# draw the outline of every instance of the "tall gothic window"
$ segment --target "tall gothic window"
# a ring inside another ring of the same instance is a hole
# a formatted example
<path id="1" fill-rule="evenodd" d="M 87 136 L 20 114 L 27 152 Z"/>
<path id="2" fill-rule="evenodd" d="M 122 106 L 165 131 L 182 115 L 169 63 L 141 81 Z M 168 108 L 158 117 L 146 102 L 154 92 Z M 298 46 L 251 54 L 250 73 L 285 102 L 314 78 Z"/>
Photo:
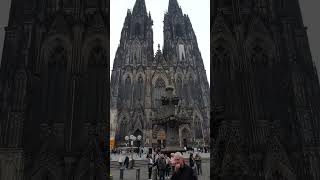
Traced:
<path id="1" fill-rule="evenodd" d="M 47 81 L 48 85 L 47 90 L 47 103 L 48 117 L 49 121 L 54 121 L 54 122 L 63 120 L 64 105 L 65 95 L 65 90 L 67 65 L 67 55 L 66 50 L 65 48 L 61 46 L 57 46 L 51 53 L 49 56 L 48 65 L 48 77 Z"/>
<path id="2" fill-rule="evenodd" d="M 192 76 L 190 76 L 189 79 L 187 86 L 187 90 L 188 94 L 187 99 L 188 97 L 188 102 L 191 103 L 193 99 L 194 96 L 193 91 L 194 82 Z"/>
<path id="3" fill-rule="evenodd" d="M 175 27 L 175 30 L 176 36 L 181 37 L 183 36 L 183 30 L 181 25 L 179 24 L 178 23 Z"/>
<path id="4" fill-rule="evenodd" d="M 89 89 L 88 87 L 87 103 L 88 101 L 87 107 L 88 117 L 90 121 L 95 122 L 102 119 L 101 115 L 103 112 L 103 94 L 104 94 L 103 90 L 105 89 L 104 84 L 104 80 L 103 76 L 105 73 L 104 67 L 103 65 L 106 58 L 106 54 L 104 49 L 99 45 L 95 45 L 91 50 L 88 59 L 88 78 L 87 80 Z"/>
<path id="5" fill-rule="evenodd" d="M 183 94 L 182 93 L 182 80 L 180 76 L 178 76 L 176 84 L 176 95 L 181 98 L 182 98 Z"/>
<path id="6" fill-rule="evenodd" d="M 202 96 L 201 89 L 200 81 L 194 81 L 192 87 L 192 92 L 193 98 L 195 102 L 201 103 Z"/>
<path id="7" fill-rule="evenodd" d="M 120 136 L 119 136 L 121 141 L 123 141 L 126 135 L 127 131 L 127 122 L 126 117 L 123 117 L 120 123 L 119 130 L 119 132 Z"/>
<path id="8" fill-rule="evenodd" d="M 141 33 L 141 28 L 139 23 L 137 23 L 135 24 L 134 35 L 139 36 Z"/>
<path id="9" fill-rule="evenodd" d="M 166 85 L 165 82 L 162 78 L 158 78 L 155 83 L 153 98 L 154 98 L 154 105 L 156 106 L 160 106 L 161 104 L 161 96 L 164 96 L 165 90 Z"/>
<path id="10" fill-rule="evenodd" d="M 123 95 L 124 99 L 127 104 L 130 104 L 131 92 L 132 87 L 131 86 L 131 80 L 130 76 L 126 76 L 128 77 L 125 79 L 125 82 L 123 91 Z"/>
<path id="11" fill-rule="evenodd" d="M 136 91 L 137 92 L 136 95 L 138 101 L 143 101 L 144 86 L 143 79 L 141 75 L 140 75 L 138 79 Z"/>
<path id="12" fill-rule="evenodd" d="M 194 120 L 195 138 L 200 139 L 202 138 L 202 128 L 201 124 L 200 119 L 196 116 Z"/>

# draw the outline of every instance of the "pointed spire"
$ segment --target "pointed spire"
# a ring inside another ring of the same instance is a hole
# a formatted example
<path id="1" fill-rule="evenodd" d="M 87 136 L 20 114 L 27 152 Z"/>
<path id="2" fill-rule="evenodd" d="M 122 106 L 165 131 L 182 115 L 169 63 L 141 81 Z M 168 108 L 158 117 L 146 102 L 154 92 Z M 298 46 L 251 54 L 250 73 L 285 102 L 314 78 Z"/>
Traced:
<path id="1" fill-rule="evenodd" d="M 168 12 L 171 13 L 176 13 L 177 12 L 182 13 L 182 11 L 177 1 L 178 0 L 169 0 Z"/>
<path id="2" fill-rule="evenodd" d="M 146 5 L 145 4 L 145 0 L 136 0 L 133 10 L 133 13 L 131 14 L 138 15 L 147 15 Z"/>

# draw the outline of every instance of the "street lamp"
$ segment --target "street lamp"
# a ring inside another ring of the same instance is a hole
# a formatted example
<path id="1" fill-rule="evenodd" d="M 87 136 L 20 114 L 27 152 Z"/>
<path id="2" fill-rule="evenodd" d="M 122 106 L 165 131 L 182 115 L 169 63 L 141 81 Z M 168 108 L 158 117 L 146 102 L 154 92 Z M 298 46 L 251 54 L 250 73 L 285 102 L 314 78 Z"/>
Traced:
<path id="1" fill-rule="evenodd" d="M 140 135 L 137 136 L 138 142 L 138 148 L 140 159 L 141 157 L 141 153 L 140 149 L 142 136 Z"/>
<path id="2" fill-rule="evenodd" d="M 137 138 L 133 135 L 130 135 L 130 138 L 128 139 L 132 140 L 130 142 L 131 148 L 131 152 L 132 164 L 131 168 L 133 168 L 134 164 L 133 151 L 133 144 L 136 139 Z"/>
<path id="3" fill-rule="evenodd" d="M 128 146 L 129 136 L 125 136 L 126 146 Z"/>

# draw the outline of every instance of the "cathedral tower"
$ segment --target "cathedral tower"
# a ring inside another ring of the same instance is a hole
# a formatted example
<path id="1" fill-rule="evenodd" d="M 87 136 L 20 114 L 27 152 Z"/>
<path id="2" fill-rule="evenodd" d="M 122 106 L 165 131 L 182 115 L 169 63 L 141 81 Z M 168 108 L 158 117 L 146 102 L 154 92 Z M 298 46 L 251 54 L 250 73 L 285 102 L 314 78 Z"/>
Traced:
<path id="1" fill-rule="evenodd" d="M 111 78 L 111 128 L 118 144 L 124 143 L 124 137 L 131 134 L 136 135 L 142 135 L 144 146 L 151 146 L 162 140 L 159 136 L 163 131 L 156 127 L 152 129 L 151 119 L 157 116 L 161 103 L 161 97 L 165 92 L 165 88 L 169 85 L 175 86 L 176 94 L 182 98 L 184 102 L 179 105 L 179 112 L 192 117 L 193 124 L 196 128 L 191 130 L 190 126 L 180 127 L 180 145 L 189 144 L 197 142 L 204 143 L 208 143 L 209 123 L 209 88 L 203 63 L 191 23 L 187 15 L 184 15 L 176 0 L 169 1 L 168 11 L 165 15 L 164 24 L 164 41 L 163 54 L 159 46 L 154 56 L 153 47 L 153 35 L 151 14 L 147 14 L 144 0 L 137 0 L 132 11 L 128 10 L 127 14 L 121 34 L 120 44 L 116 53 Z"/>
<path id="2" fill-rule="evenodd" d="M 245 0 L 238 1 L 228 0 L 216 0 L 211 3 L 211 66 L 211 79 L 213 87 L 211 94 L 212 109 L 218 112 L 220 117 L 213 119 L 212 124 L 214 129 L 212 143 L 212 161 L 216 162 L 211 170 L 211 177 L 226 179 L 302 179 L 319 179 L 319 120 L 319 115 L 320 90 L 316 70 L 311 57 L 306 30 L 303 24 L 298 1 L 269 1 L 263 0 L 259 1 Z M 223 110 L 223 120 L 221 120 L 221 106 Z"/>

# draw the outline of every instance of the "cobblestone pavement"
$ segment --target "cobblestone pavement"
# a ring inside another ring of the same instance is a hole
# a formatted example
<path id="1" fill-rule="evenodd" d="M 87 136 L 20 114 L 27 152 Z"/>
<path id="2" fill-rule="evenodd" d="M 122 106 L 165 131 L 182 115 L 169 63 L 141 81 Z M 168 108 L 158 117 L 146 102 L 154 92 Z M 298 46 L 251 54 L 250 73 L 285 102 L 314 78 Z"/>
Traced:
<path id="1" fill-rule="evenodd" d="M 148 180 L 148 175 L 147 162 L 144 160 L 137 160 L 135 164 L 137 165 L 133 168 L 135 169 L 126 169 L 124 171 L 124 180 L 136 180 L 136 174 L 137 170 L 136 169 L 140 169 L 140 180 Z M 209 159 L 203 159 L 202 161 L 202 165 L 203 175 L 198 176 L 198 180 L 210 180 L 210 163 Z M 113 177 L 113 179 L 111 180 L 119 180 L 120 178 L 120 171 L 119 166 L 117 162 L 112 162 L 111 165 L 111 174 Z"/>

